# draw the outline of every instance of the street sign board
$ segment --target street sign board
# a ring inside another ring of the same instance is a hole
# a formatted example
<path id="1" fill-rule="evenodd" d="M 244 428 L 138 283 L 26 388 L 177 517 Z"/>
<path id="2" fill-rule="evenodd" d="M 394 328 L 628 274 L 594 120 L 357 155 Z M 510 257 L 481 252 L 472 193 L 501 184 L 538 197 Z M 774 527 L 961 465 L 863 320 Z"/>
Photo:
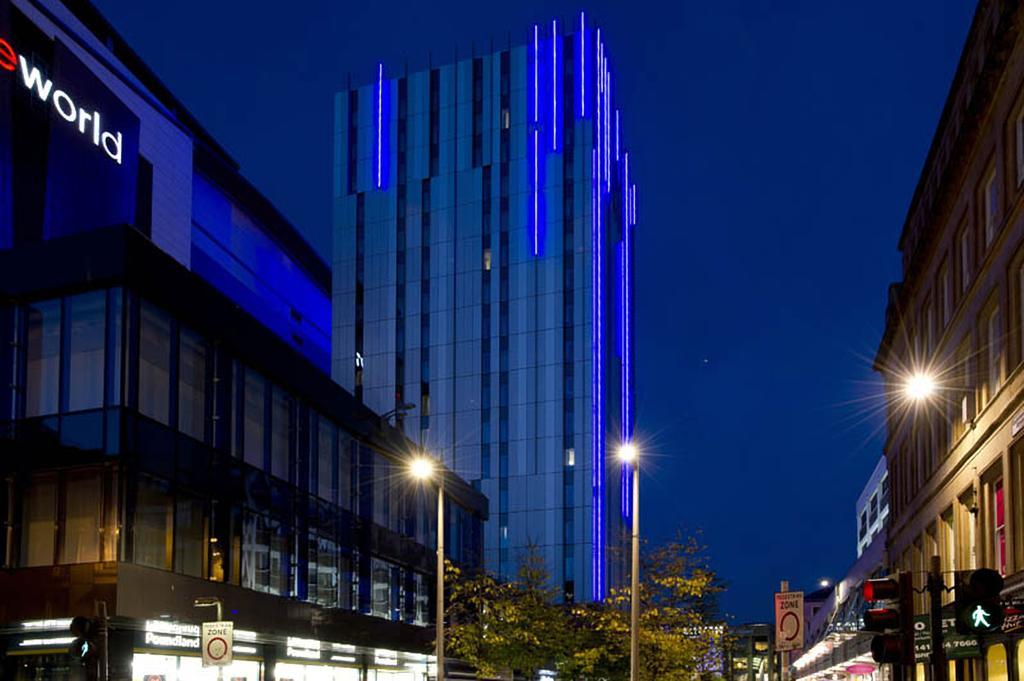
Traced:
<path id="1" fill-rule="evenodd" d="M 230 665 L 232 661 L 233 643 L 233 621 L 219 621 L 217 622 L 204 622 L 202 626 L 201 646 L 203 667 Z"/>
<path id="2" fill-rule="evenodd" d="M 955 629 L 955 617 L 948 618 L 944 617 L 942 626 L 943 634 L 943 646 L 948 660 L 981 657 L 981 650 L 977 636 L 958 634 Z M 914 619 L 914 649 L 916 662 L 928 662 L 931 651 L 931 636 L 930 615 L 916 615 Z"/>
<path id="3" fill-rule="evenodd" d="M 804 640 L 804 621 L 803 592 L 798 591 L 788 592 L 775 593 L 775 620 L 776 624 L 775 639 L 775 651 L 788 651 L 802 649 Z"/>

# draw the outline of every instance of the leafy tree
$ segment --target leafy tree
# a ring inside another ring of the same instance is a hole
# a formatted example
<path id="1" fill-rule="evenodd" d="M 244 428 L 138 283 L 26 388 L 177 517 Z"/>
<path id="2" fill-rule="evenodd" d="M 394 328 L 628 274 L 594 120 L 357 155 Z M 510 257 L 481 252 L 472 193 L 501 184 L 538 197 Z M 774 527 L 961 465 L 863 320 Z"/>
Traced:
<path id="1" fill-rule="evenodd" d="M 531 680 L 540 668 L 556 668 L 563 679 L 618 681 L 629 679 L 630 627 L 630 588 L 614 589 L 602 603 L 559 604 L 557 591 L 549 586 L 548 573 L 538 552 L 532 548 L 524 557 L 514 582 L 502 582 L 486 572 L 468 574 L 449 564 L 448 652 L 475 667 L 481 676 L 520 675 Z M 679 533 L 674 540 L 645 550 L 642 559 L 640 639 L 640 679 L 665 681 L 690 680 L 702 673 L 721 644 L 721 627 L 710 626 L 718 620 L 717 596 L 724 588 L 710 567 L 705 549 L 696 539 Z"/>
<path id="2" fill-rule="evenodd" d="M 567 620 L 565 610 L 556 604 L 556 592 L 548 586 L 549 576 L 538 552 L 531 548 L 523 558 L 515 581 L 503 583 L 487 572 L 468 574 L 448 563 L 447 571 L 450 587 L 447 615 L 450 622 L 446 639 L 446 650 L 473 666 L 483 676 L 520 674 L 532 679 L 538 670 L 553 665 L 558 659 Z"/>
<path id="3" fill-rule="evenodd" d="M 647 550 L 642 556 L 640 594 L 640 678 L 661 680 L 690 679 L 704 671 L 721 643 L 721 628 L 713 626 L 718 615 L 716 595 L 724 588 L 711 569 L 705 549 L 696 538 L 678 533 L 674 540 Z M 600 603 L 575 605 L 571 611 L 574 637 L 559 670 L 568 678 L 604 679 L 629 679 L 630 591 L 629 587 L 612 590 L 607 599 Z"/>

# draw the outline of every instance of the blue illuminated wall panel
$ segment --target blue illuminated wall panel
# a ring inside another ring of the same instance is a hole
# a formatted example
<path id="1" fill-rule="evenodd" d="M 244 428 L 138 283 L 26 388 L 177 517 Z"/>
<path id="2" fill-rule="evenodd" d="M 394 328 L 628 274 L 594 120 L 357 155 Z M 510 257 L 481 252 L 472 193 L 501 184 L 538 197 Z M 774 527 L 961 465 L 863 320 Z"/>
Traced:
<path id="1" fill-rule="evenodd" d="M 330 304 L 327 292 L 318 287 L 304 270 L 246 213 L 212 183 L 197 173 L 193 180 L 192 270 L 207 280 L 323 370 L 330 371 Z"/>

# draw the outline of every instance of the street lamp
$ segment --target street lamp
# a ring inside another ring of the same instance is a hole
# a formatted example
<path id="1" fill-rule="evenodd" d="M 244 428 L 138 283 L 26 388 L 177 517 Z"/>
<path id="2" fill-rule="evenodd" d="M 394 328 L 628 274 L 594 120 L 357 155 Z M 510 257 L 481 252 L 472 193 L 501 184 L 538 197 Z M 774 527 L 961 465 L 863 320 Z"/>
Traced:
<path id="1" fill-rule="evenodd" d="M 219 597 L 198 597 L 193 600 L 193 607 L 216 607 L 216 612 L 217 622 L 223 622 L 222 609 L 223 606 L 222 601 Z M 217 665 L 217 677 L 218 681 L 223 680 L 223 665 Z"/>
<path id="2" fill-rule="evenodd" d="M 636 446 L 630 442 L 623 442 L 620 447 L 618 453 L 620 461 L 631 466 L 633 475 L 632 494 L 631 581 L 631 614 L 630 637 L 630 681 L 638 681 L 639 675 L 639 546 L 639 452 Z"/>
<path id="3" fill-rule="evenodd" d="M 443 471 L 438 472 L 434 460 L 424 455 L 413 458 L 409 465 L 410 475 L 421 482 L 426 482 L 436 476 L 437 480 L 438 499 L 437 514 L 437 548 L 436 609 L 436 681 L 443 681 L 445 665 L 444 660 L 444 521 L 444 475 Z"/>
<path id="4" fill-rule="evenodd" d="M 909 377 L 906 381 L 903 389 L 906 396 L 912 400 L 918 402 L 928 399 L 936 392 L 936 384 L 934 378 L 930 375 L 926 373 L 918 372 Z"/>

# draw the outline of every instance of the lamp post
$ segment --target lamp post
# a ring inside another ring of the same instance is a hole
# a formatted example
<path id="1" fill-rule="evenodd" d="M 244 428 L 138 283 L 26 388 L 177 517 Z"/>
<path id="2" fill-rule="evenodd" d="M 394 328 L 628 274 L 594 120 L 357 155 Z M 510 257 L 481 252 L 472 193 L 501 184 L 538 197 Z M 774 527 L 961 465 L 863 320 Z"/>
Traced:
<path id="1" fill-rule="evenodd" d="M 444 569 L 444 471 L 436 472 L 434 461 L 426 456 L 420 456 L 412 460 L 410 467 L 410 472 L 413 477 L 421 481 L 431 480 L 437 473 L 437 494 L 438 498 L 437 513 L 437 542 L 436 613 L 436 681 L 443 681 L 445 676 L 444 639 L 444 586 L 445 582 Z"/>
<path id="2" fill-rule="evenodd" d="M 639 469 L 638 465 L 639 457 L 637 448 L 630 441 L 621 445 L 618 453 L 621 461 L 630 465 L 633 473 L 632 492 L 631 578 L 631 614 L 630 637 L 630 681 L 639 681 L 639 569 Z"/>
<path id="3" fill-rule="evenodd" d="M 194 607 L 216 607 L 216 612 L 217 622 L 223 622 L 222 611 L 222 600 L 218 597 L 201 597 L 194 599 L 193 604 Z M 223 665 L 217 665 L 217 677 L 218 681 L 223 679 Z"/>
<path id="4" fill-rule="evenodd" d="M 931 398 L 935 393 L 937 388 L 935 380 L 930 374 L 918 372 L 914 374 L 906 379 L 903 388 L 905 396 L 916 402 L 920 402 Z"/>

